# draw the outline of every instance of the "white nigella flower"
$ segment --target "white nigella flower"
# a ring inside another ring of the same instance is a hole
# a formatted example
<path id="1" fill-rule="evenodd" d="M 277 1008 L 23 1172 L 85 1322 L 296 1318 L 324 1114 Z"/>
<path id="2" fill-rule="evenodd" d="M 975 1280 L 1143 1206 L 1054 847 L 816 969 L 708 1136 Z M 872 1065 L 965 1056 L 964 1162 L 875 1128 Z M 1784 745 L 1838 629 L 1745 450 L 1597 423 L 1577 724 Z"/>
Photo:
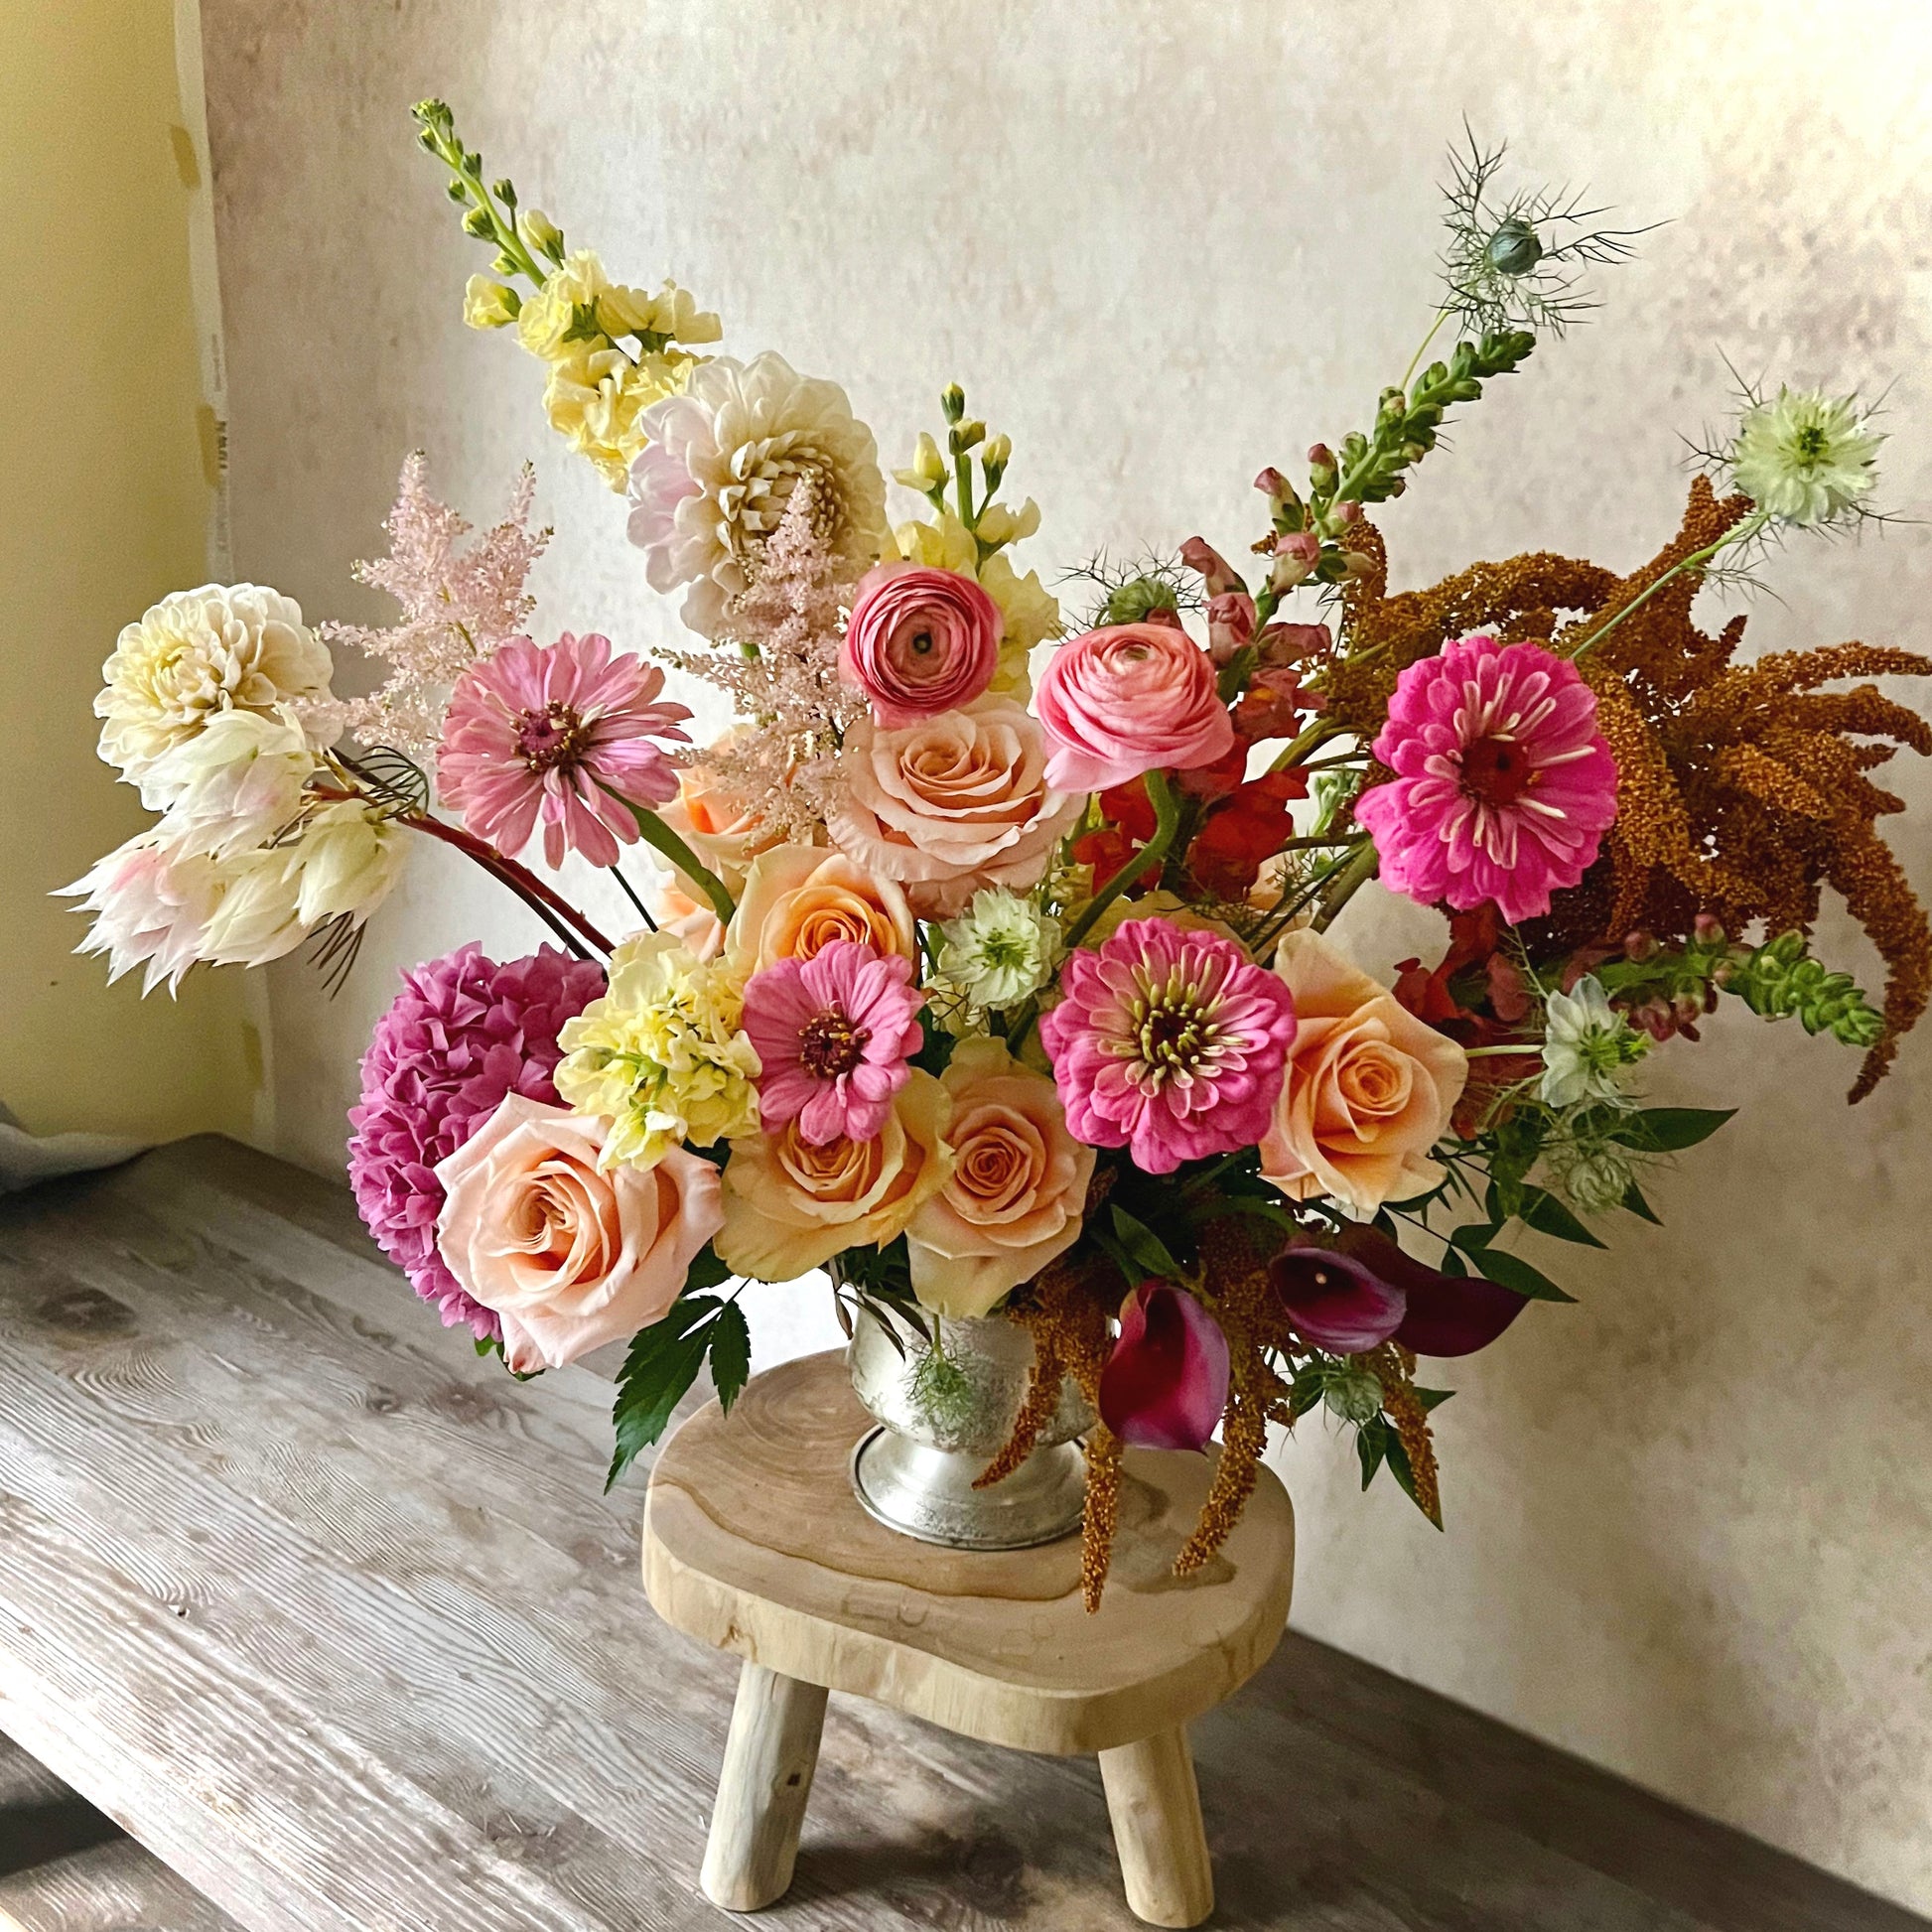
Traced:
<path id="1" fill-rule="evenodd" d="M 1764 511 L 1781 520 L 1802 525 L 1830 524 L 1855 507 L 1876 485 L 1875 456 L 1884 438 L 1866 426 L 1854 395 L 1836 399 L 1818 391 L 1794 391 L 1782 385 L 1775 400 L 1756 402 L 1744 412 L 1729 458 L 1734 484 Z"/>
<path id="2" fill-rule="evenodd" d="M 1587 1150 L 1575 1150 L 1570 1158 L 1553 1162 L 1553 1177 L 1561 1194 L 1583 1215 L 1589 1216 L 1610 1212 L 1624 1201 L 1635 1176 L 1628 1154 L 1614 1143 L 1602 1142 Z"/>
<path id="3" fill-rule="evenodd" d="M 1630 1070 L 1652 1044 L 1648 1035 L 1632 1028 L 1624 1017 L 1611 1008 L 1601 982 L 1592 975 L 1581 979 L 1571 993 L 1550 993 L 1546 1005 L 1546 1027 L 1542 1057 L 1545 1069 L 1538 1092 L 1545 1105 L 1561 1109 L 1588 1102 L 1616 1103 L 1625 1094 Z"/>
<path id="4" fill-rule="evenodd" d="M 1033 901 L 996 888 L 976 892 L 966 912 L 944 925 L 937 971 L 975 1007 L 995 1009 L 1009 1008 L 1046 984 L 1058 956 L 1061 936 L 1058 921 L 1041 911 Z"/>
<path id="5" fill-rule="evenodd" d="M 303 727 L 285 704 L 269 714 L 240 709 L 217 713 L 198 736 L 188 739 L 158 759 L 152 768 L 152 784 L 171 795 L 167 825 L 182 853 L 225 856 L 260 845 L 299 816 L 306 783 L 320 766 Z"/>
<path id="6" fill-rule="evenodd" d="M 763 546 L 777 528 L 795 486 L 807 473 L 818 478 L 818 534 L 841 575 L 857 580 L 889 543 L 884 483 L 872 431 L 854 417 L 846 393 L 834 382 L 801 376 L 780 356 L 767 350 L 746 365 L 722 356 L 694 368 L 683 392 L 652 404 L 638 419 L 638 433 L 647 443 L 631 467 L 629 539 L 646 552 L 646 579 L 660 593 L 690 584 L 682 615 L 692 629 L 713 637 L 726 628 L 733 601 L 749 588 Z"/>

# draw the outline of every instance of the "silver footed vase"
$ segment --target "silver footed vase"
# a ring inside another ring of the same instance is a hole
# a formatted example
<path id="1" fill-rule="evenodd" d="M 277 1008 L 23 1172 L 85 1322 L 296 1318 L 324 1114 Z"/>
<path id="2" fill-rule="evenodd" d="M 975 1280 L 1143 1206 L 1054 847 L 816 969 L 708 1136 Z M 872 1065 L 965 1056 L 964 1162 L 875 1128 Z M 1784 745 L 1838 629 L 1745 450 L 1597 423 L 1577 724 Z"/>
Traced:
<path id="1" fill-rule="evenodd" d="M 1026 1460 L 1004 1480 L 980 1490 L 973 1484 L 1009 1439 L 1030 1387 L 1035 1347 L 1025 1327 L 1004 1314 L 958 1319 L 938 1317 L 939 1349 L 894 1314 L 860 1310 L 848 1352 L 854 1392 L 878 1425 L 863 1436 L 852 1456 L 852 1479 L 860 1502 L 880 1523 L 920 1541 L 965 1550 L 1018 1550 L 1055 1541 L 1080 1527 L 1084 1498 L 1085 1460 L 1077 1441 L 1096 1420 L 1072 1379 L 1063 1379 L 1057 1407 Z"/>

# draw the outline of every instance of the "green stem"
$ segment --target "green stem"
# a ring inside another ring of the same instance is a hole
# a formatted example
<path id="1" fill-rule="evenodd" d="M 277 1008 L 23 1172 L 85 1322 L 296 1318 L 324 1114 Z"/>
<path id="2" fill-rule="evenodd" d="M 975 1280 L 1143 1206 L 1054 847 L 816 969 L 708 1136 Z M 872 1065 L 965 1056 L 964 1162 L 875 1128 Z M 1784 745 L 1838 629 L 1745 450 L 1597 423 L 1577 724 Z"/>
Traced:
<path id="1" fill-rule="evenodd" d="M 1757 509 L 1723 537 L 1682 559 L 1640 594 L 1592 630 L 1569 652 L 1571 659 L 1578 659 L 1594 647 L 1619 624 L 1679 576 L 1704 567 L 1722 550 L 1755 535 L 1770 519 L 1768 511 Z"/>
<path id="2" fill-rule="evenodd" d="M 655 812 L 614 792 L 632 814 L 640 837 L 701 888 L 720 919 L 728 924 L 738 909 L 727 888 L 697 857 L 691 849 Z"/>
<path id="3" fill-rule="evenodd" d="M 1423 357 L 1446 322 L 1449 319 L 1452 311 L 1446 308 L 1439 311 L 1429 331 L 1415 352 L 1405 371 L 1400 385 L 1406 394 L 1413 376 Z"/>
<path id="4" fill-rule="evenodd" d="M 954 456 L 955 480 L 961 523 L 970 531 L 975 531 L 976 520 L 972 503 L 971 473 L 970 454 L 959 450 Z"/>
<path id="5" fill-rule="evenodd" d="M 1350 897 L 1375 874 L 1379 861 L 1379 856 L 1371 840 L 1365 840 L 1352 857 L 1330 877 L 1322 893 L 1320 905 L 1312 921 L 1315 930 L 1324 931 L 1331 925 Z"/>
<path id="6" fill-rule="evenodd" d="M 1292 768 L 1326 739 L 1342 735 L 1344 728 L 1328 720 L 1317 718 L 1271 762 L 1270 772 L 1279 772 Z"/>
<path id="7" fill-rule="evenodd" d="M 1117 870 L 1087 905 L 1064 936 L 1063 946 L 1069 954 L 1110 904 L 1137 879 L 1165 859 L 1180 823 L 1180 801 L 1163 772 L 1157 769 L 1145 773 L 1145 783 L 1157 816 L 1156 829 L 1149 843 Z"/>

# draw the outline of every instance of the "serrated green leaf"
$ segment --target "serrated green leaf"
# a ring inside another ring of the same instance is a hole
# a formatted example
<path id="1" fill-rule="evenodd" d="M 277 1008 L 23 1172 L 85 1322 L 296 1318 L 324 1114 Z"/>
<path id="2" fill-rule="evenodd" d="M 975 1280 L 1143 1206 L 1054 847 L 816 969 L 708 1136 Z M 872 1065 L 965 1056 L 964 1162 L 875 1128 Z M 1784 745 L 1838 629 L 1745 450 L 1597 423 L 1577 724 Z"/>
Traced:
<path id="1" fill-rule="evenodd" d="M 1654 1108 L 1632 1115 L 1607 1137 L 1629 1147 L 1651 1152 L 1674 1152 L 1692 1147 L 1709 1138 L 1734 1114 L 1736 1109 Z"/>
<path id="2" fill-rule="evenodd" d="M 707 1242 L 688 1265 L 683 1292 L 685 1298 L 715 1287 L 730 1279 L 732 1271 L 717 1256 L 711 1243 Z"/>
<path id="3" fill-rule="evenodd" d="M 751 1340 L 747 1319 L 740 1305 L 734 1301 L 726 1304 L 708 1329 L 710 1373 L 722 1410 L 728 1414 L 750 1378 Z"/>
<path id="4" fill-rule="evenodd" d="M 1184 1278 L 1176 1262 L 1164 1242 L 1147 1225 L 1118 1205 L 1109 1209 L 1114 1233 L 1121 1247 L 1134 1263 L 1144 1271 L 1143 1279 L 1149 1276 L 1178 1282 Z"/>
<path id="5" fill-rule="evenodd" d="M 704 1361 L 711 1337 L 709 1325 L 681 1334 L 640 1356 L 634 1344 L 613 1407 L 614 1454 L 606 1485 L 607 1493 L 640 1452 L 660 1439 L 678 1402 L 692 1385 Z"/>
<path id="6" fill-rule="evenodd" d="M 1484 1278 L 1527 1298 L 1572 1304 L 1576 1299 L 1562 1290 L 1539 1270 L 1519 1256 L 1496 1250 L 1477 1250 L 1470 1253 L 1469 1259 Z"/>
<path id="7" fill-rule="evenodd" d="M 1621 1202 L 1622 1207 L 1653 1225 L 1663 1225 L 1660 1218 L 1651 1207 L 1634 1178 L 1628 1185 Z"/>

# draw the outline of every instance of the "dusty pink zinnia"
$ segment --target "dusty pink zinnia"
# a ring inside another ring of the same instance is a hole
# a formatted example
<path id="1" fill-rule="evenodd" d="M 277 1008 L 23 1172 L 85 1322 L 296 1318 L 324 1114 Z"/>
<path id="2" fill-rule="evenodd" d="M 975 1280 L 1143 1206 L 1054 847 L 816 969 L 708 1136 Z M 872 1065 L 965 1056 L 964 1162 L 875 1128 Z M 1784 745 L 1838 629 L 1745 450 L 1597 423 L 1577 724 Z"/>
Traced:
<path id="1" fill-rule="evenodd" d="M 1603 832 L 1616 818 L 1617 767 L 1596 723 L 1597 699 L 1572 662 L 1531 641 L 1503 645 L 1490 635 L 1473 635 L 1403 670 L 1373 754 L 1397 775 L 1362 794 L 1354 813 L 1374 838 L 1383 883 L 1421 902 L 1467 910 L 1492 900 L 1511 923 L 1547 913 L 1554 891 L 1576 886 L 1597 856 Z"/>
<path id="2" fill-rule="evenodd" d="M 554 868 L 571 849 L 599 868 L 615 866 L 621 843 L 633 843 L 639 834 L 623 799 L 647 806 L 668 802 L 677 792 L 677 774 L 655 741 L 687 741 L 679 725 L 693 714 L 682 704 L 658 701 L 665 674 L 632 654 L 615 654 L 607 637 L 564 633 L 553 645 L 541 646 L 525 636 L 514 639 L 465 673 L 452 698 L 437 762 L 437 784 L 444 801 L 462 813 L 466 827 L 513 858 L 528 845 L 541 817 L 545 861 Z"/>
<path id="3" fill-rule="evenodd" d="M 996 672 L 1004 619 L 992 598 L 972 579 L 951 571 L 895 563 L 878 566 L 862 580 L 841 649 L 840 666 L 845 681 L 865 692 L 877 723 L 888 729 L 901 729 L 971 702 L 987 690 Z"/>
<path id="4" fill-rule="evenodd" d="M 743 1023 L 763 1066 L 759 1085 L 762 1124 L 772 1132 L 796 1118 L 802 1140 L 822 1147 L 836 1140 L 869 1141 L 877 1137 L 890 1114 L 894 1096 L 907 1080 L 909 1058 L 923 1044 L 923 1031 L 916 1019 L 922 997 L 911 981 L 911 962 L 856 941 L 838 939 L 807 960 L 783 959 L 753 976 L 746 989 Z"/>
<path id="5" fill-rule="evenodd" d="M 1293 999 L 1282 980 L 1252 963 L 1232 940 L 1155 917 L 1124 922 L 1098 951 L 1076 950 L 1061 970 L 1062 1001 L 1041 1018 L 1038 1031 L 1052 1066 L 1070 1132 L 1088 1146 L 1128 1148 L 1134 1164 L 1147 1173 L 1168 1173 L 1186 1161 L 1257 1144 L 1267 1132 L 1297 1027 Z"/>
<path id="6" fill-rule="evenodd" d="M 360 1215 L 385 1254 L 402 1269 L 419 1296 L 439 1307 L 446 1326 L 466 1322 L 481 1339 L 499 1334 L 497 1316 L 464 1292 L 437 1249 L 437 1221 L 446 1196 L 434 1167 L 466 1143 L 510 1092 L 553 1105 L 560 1101 L 553 1082 L 562 1026 L 606 991 L 602 968 L 550 948 L 498 966 L 474 942 L 403 974 L 403 990 L 376 1026 L 361 1065 L 361 1102 L 352 1111 L 347 1171 Z"/>

